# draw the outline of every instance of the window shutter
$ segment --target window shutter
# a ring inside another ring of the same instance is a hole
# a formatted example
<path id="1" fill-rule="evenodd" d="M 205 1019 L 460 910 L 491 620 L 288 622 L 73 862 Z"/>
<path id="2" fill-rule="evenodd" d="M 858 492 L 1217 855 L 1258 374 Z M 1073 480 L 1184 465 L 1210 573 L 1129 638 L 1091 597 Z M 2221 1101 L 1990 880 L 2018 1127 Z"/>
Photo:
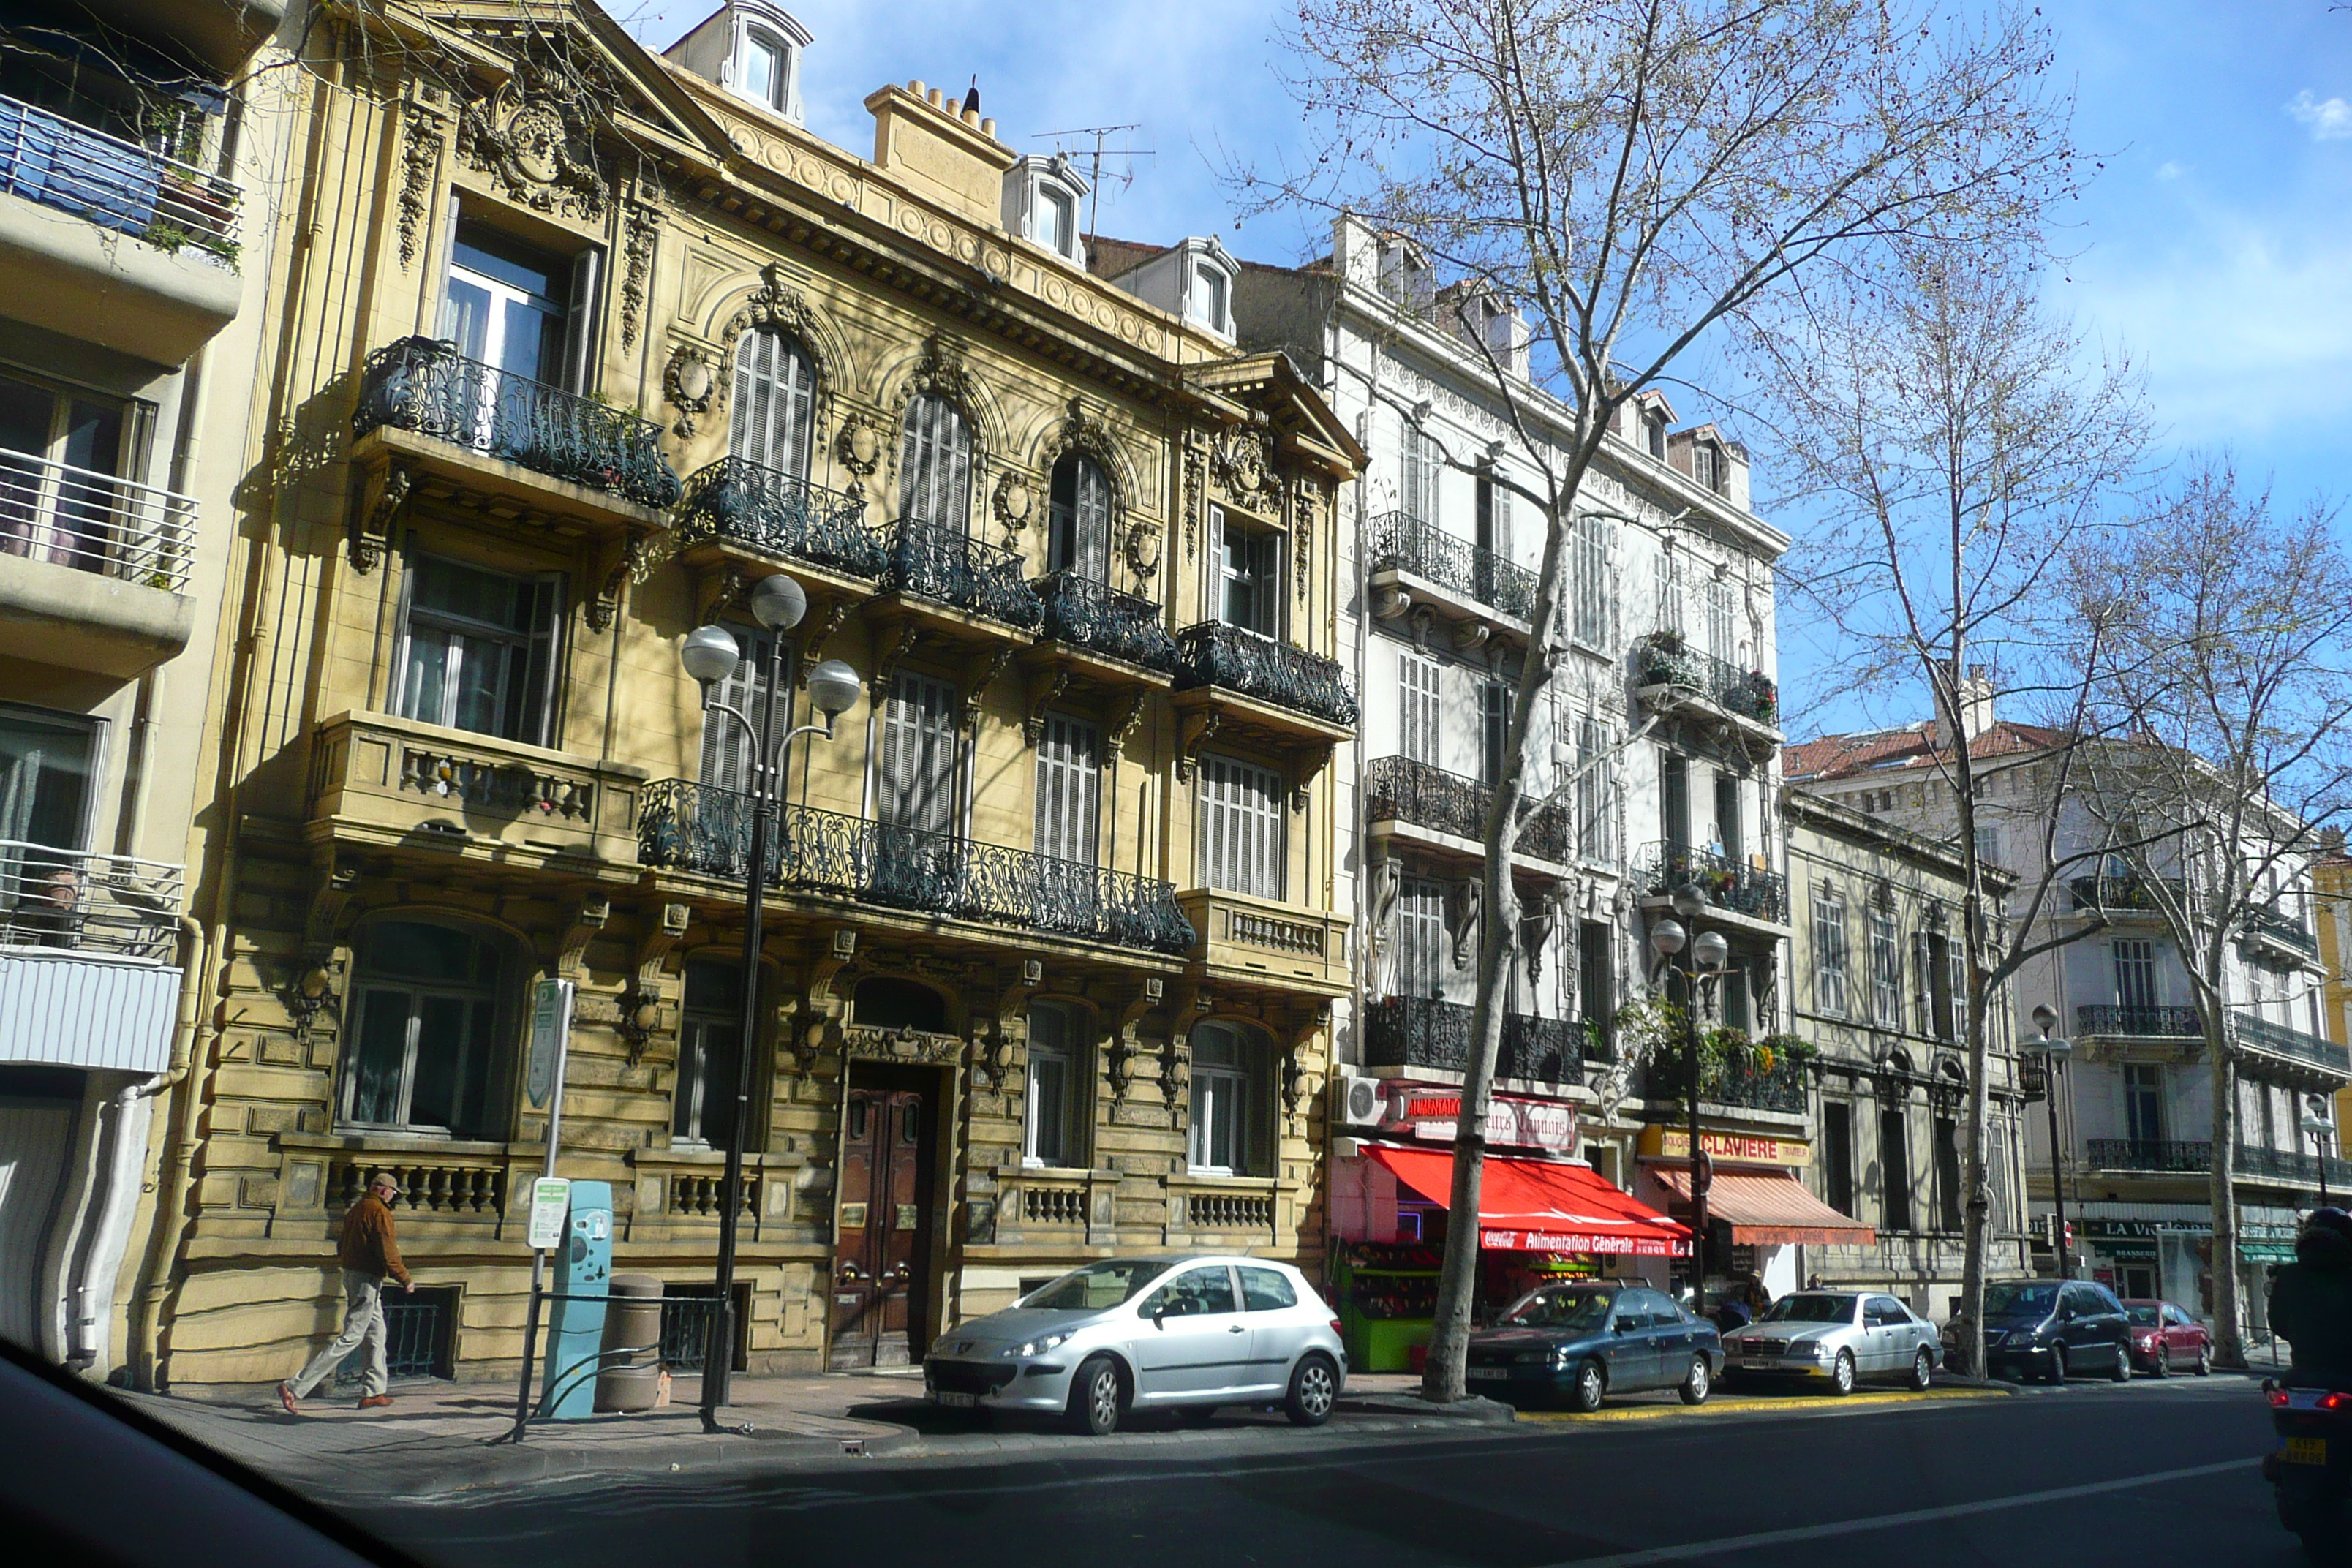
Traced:
<path id="1" fill-rule="evenodd" d="M 516 738 L 532 745 L 553 746 L 559 645 L 563 598 L 563 577 L 560 574 L 551 574 L 535 579 L 526 590 L 531 596 L 529 653 L 525 664 L 525 712 Z"/>
<path id="2" fill-rule="evenodd" d="M 1101 740 L 1097 727 L 1061 714 L 1048 714 L 1036 754 L 1035 847 L 1040 855 L 1091 866 L 1097 862 Z"/>
<path id="3" fill-rule="evenodd" d="M 925 491 L 931 443 L 925 426 L 933 401 L 929 396 L 919 396 L 908 406 L 902 428 L 902 450 L 900 467 L 899 514 L 902 519 L 920 521 L 928 519 L 929 510 Z"/>
<path id="4" fill-rule="evenodd" d="M 573 257 L 567 311 L 563 383 L 567 389 L 584 395 L 594 392 L 596 378 L 596 342 L 599 310 L 598 289 L 601 267 L 601 251 L 592 247 Z"/>
<path id="5" fill-rule="evenodd" d="M 1081 575 L 1096 582 L 1108 583 L 1110 575 L 1109 545 L 1111 524 L 1110 488 L 1105 471 L 1092 460 L 1081 458 L 1078 465 L 1076 502 L 1077 566 Z"/>
<path id="6" fill-rule="evenodd" d="M 1441 763 L 1441 712 L 1438 668 L 1433 661 L 1411 653 L 1400 653 L 1402 754 L 1410 760 L 1434 766 Z"/>
<path id="7" fill-rule="evenodd" d="M 1207 612 L 1202 620 L 1230 621 L 1232 613 L 1226 582 L 1227 565 L 1224 540 L 1225 513 L 1221 506 L 1211 504 L 1207 507 L 1207 556 L 1208 584 L 1206 595 Z"/>
<path id="8" fill-rule="evenodd" d="M 748 793 L 754 785 L 753 754 L 748 736 L 724 714 L 705 710 L 699 778 L 705 785 L 737 793 Z M 766 672 L 773 641 L 770 633 L 730 623 L 727 627 L 744 653 L 734 669 L 717 683 L 713 700 L 733 707 L 757 725 L 761 721 L 768 688 Z"/>
<path id="9" fill-rule="evenodd" d="M 1446 943 L 1444 921 L 1444 890 L 1440 884 L 1422 879 L 1409 879 L 1403 884 L 1396 905 L 1396 941 L 1395 994 L 1426 998 L 1437 995 L 1451 965 L 1446 961 Z"/>
<path id="10" fill-rule="evenodd" d="M 1483 782 L 1491 785 L 1500 782 L 1506 756 L 1515 693 L 1509 686 L 1500 680 L 1487 680 L 1481 689 Z"/>
<path id="11" fill-rule="evenodd" d="M 754 464 L 799 478 L 806 478 L 811 459 L 814 381 L 814 365 L 798 347 L 776 331 L 758 328 L 744 333 L 738 345 L 730 424 L 730 453 Z"/>
<path id="12" fill-rule="evenodd" d="M 947 683 L 904 671 L 896 678 L 886 718 L 879 796 L 882 819 L 891 825 L 944 835 L 953 835 L 959 738 L 953 721 L 955 692 Z"/>
<path id="13" fill-rule="evenodd" d="M 1201 851 L 1204 878 L 1210 887 L 1271 900 L 1282 898 L 1285 841 L 1281 781 L 1277 773 L 1213 753 L 1201 758 Z"/>

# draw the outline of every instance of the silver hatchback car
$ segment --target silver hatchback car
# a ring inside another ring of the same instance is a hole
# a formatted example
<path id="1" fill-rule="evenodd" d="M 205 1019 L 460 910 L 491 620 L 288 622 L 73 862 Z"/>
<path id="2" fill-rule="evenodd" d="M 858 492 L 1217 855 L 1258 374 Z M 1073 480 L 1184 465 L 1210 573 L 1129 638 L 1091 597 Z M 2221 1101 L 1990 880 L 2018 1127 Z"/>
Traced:
<path id="1" fill-rule="evenodd" d="M 926 1394 L 940 1406 L 1064 1415 L 1080 1433 L 1108 1435 L 1129 1409 L 1211 1409 L 1220 1405 L 1281 1404 L 1294 1425 L 1318 1426 L 1328 1419 L 1344 1384 L 1346 1359 L 1336 1315 L 1296 1268 L 1278 1261 L 1232 1255 L 1112 1258 L 1075 1270 L 1030 1293 L 1011 1308 L 962 1323 L 936 1340 L 924 1363 Z"/>
<path id="2" fill-rule="evenodd" d="M 1806 1290 L 1780 1298 L 1756 1322 L 1723 1336 L 1726 1384 L 1763 1376 L 1794 1376 L 1825 1384 L 1832 1394 L 1848 1394 L 1860 1378 L 1898 1377 L 1916 1391 L 1927 1389 L 1943 1352 L 1936 1328 L 1893 1296 L 1881 1293 Z"/>

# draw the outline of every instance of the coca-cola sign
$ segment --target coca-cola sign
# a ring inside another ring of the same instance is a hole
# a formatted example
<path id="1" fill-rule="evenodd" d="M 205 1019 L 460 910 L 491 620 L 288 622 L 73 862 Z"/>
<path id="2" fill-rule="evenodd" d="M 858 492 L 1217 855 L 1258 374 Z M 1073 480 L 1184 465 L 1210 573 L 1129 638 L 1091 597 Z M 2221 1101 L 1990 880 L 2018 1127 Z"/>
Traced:
<path id="1" fill-rule="evenodd" d="M 1497 1095 L 1490 1097 L 1485 1125 L 1487 1144 L 1536 1149 L 1560 1154 L 1573 1154 L 1578 1147 L 1579 1131 L 1574 1107 L 1569 1103 Z M 1408 1130 L 1420 1139 L 1448 1142 L 1455 1137 L 1462 1110 L 1459 1090 L 1399 1086 L 1392 1089 L 1389 1112 L 1382 1124 L 1391 1129 Z"/>

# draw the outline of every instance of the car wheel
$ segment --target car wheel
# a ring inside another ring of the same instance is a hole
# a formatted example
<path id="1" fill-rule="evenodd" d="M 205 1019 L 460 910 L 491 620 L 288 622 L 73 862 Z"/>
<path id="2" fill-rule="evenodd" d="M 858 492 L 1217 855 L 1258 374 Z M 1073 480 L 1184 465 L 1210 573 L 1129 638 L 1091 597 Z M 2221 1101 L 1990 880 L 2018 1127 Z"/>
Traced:
<path id="1" fill-rule="evenodd" d="M 1712 1381 L 1707 1357 L 1703 1354 L 1694 1357 L 1689 1371 L 1676 1390 L 1683 1403 L 1689 1405 L 1697 1405 L 1705 1403 L 1711 1390 Z"/>
<path id="2" fill-rule="evenodd" d="M 2130 1380 L 2132 1373 L 2128 1352 L 2126 1346 L 2119 1344 L 2115 1347 L 2114 1365 L 2110 1374 L 2112 1382 L 2126 1383 Z"/>
<path id="3" fill-rule="evenodd" d="M 1308 1353 L 1297 1364 L 1289 1380 L 1284 1404 L 1285 1412 L 1292 1425 L 1302 1426 L 1319 1426 L 1328 1420 L 1337 1399 L 1338 1384 L 1337 1371 L 1328 1358 L 1319 1353 Z"/>
<path id="4" fill-rule="evenodd" d="M 2168 1345 L 2160 1345 L 2151 1363 L 2151 1375 L 2159 1378 L 2168 1377 L 2172 1372 L 2171 1362 L 2172 1353 Z"/>
<path id="5" fill-rule="evenodd" d="M 1108 1355 L 1095 1355 L 1082 1363 L 1074 1378 L 1069 1397 L 1068 1419 L 1073 1430 L 1082 1435 L 1099 1436 L 1115 1433 L 1123 1413 L 1125 1390 L 1117 1363 Z"/>
<path id="6" fill-rule="evenodd" d="M 2194 1371 L 2197 1376 L 2203 1377 L 2210 1375 L 2212 1368 L 2212 1359 L 2210 1342 L 2200 1345 Z"/>
<path id="7" fill-rule="evenodd" d="M 1605 1389 L 1605 1373 L 1601 1365 L 1597 1360 L 1588 1360 L 1579 1368 L 1570 1394 L 1570 1409 L 1580 1414 L 1592 1414 L 1600 1409 Z"/>
<path id="8" fill-rule="evenodd" d="M 1856 1378 L 1855 1360 L 1850 1352 L 1840 1350 L 1837 1354 L 1832 1370 L 1831 1385 L 1832 1394 L 1842 1397 L 1851 1394 L 1854 1388 Z"/>
<path id="9" fill-rule="evenodd" d="M 1915 1353 L 1907 1385 L 1915 1392 L 1926 1392 L 1931 1387 L 1933 1373 L 1932 1358 L 1927 1349 L 1921 1348 Z"/>
<path id="10" fill-rule="evenodd" d="M 2063 1385 L 2069 1376 L 2067 1353 L 2063 1345 L 2053 1345 L 2050 1369 L 2046 1380 L 2053 1384 Z"/>

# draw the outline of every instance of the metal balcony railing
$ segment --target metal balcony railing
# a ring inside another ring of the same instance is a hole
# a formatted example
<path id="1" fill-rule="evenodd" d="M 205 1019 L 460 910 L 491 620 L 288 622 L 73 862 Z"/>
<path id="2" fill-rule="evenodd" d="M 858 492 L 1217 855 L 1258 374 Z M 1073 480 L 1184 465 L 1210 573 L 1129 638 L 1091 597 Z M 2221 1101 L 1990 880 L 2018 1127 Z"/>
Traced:
<path id="1" fill-rule="evenodd" d="M 716 542 L 736 545 L 778 559 L 805 562 L 869 579 L 880 577 L 886 563 L 881 539 L 863 522 L 864 500 L 740 458 L 728 456 L 699 469 L 687 480 L 673 519 L 680 543 Z"/>
<path id="2" fill-rule="evenodd" d="M 2204 1172 L 2211 1167 L 2211 1143 L 2208 1141 L 2136 1139 L 2092 1139 L 2085 1142 L 2088 1162 L 2095 1169 L 2169 1173 Z"/>
<path id="3" fill-rule="evenodd" d="M 1399 755 L 1373 760 L 1367 769 L 1367 820 L 1399 820 L 1460 837 L 1484 841 L 1492 790 L 1484 783 Z M 1567 810 L 1556 807 L 1528 814 L 1522 820 L 1516 846 L 1519 854 L 1557 862 L 1566 861 L 1571 854 L 1570 821 Z"/>
<path id="4" fill-rule="evenodd" d="M 1716 907 L 1778 924 L 1788 922 L 1787 882 L 1780 874 L 1702 849 L 1655 841 L 1643 847 L 1636 875 L 1643 897 L 1667 896 L 1685 882 L 1696 883 Z"/>
<path id="5" fill-rule="evenodd" d="M 2081 877 L 2072 879 L 2068 885 L 2074 909 L 2143 911 L 2155 911 L 2160 907 L 2151 885 L 2160 885 L 2170 892 L 2177 900 L 2188 899 L 2186 885 L 2180 879 L 2168 878 L 2148 879 L 2127 874 Z"/>
<path id="6" fill-rule="evenodd" d="M 1432 998 L 1391 996 L 1367 1010 L 1364 1037 L 1365 1066 L 1378 1068 L 1407 1068 L 1467 1072 L 1475 1012 L 1470 1006 Z M 1573 1021 L 1507 1014 L 1495 1069 L 1496 1077 L 1557 1085 L 1583 1083 L 1586 1055 L 1583 1026 Z"/>
<path id="7" fill-rule="evenodd" d="M 1436 523 L 1393 510 L 1374 520 L 1370 529 L 1370 571 L 1394 569 L 1411 573 L 1521 621 L 1532 621 L 1538 585 L 1538 575 L 1492 552 L 1444 531 Z"/>
<path id="8" fill-rule="evenodd" d="M 1360 718 L 1359 705 L 1343 669 L 1334 661 L 1251 631 L 1220 622 L 1205 622 L 1183 630 L 1178 638 L 1183 662 L 1177 681 L 1181 687 L 1215 686 L 1342 727 L 1354 728 Z"/>
<path id="9" fill-rule="evenodd" d="M 887 527 L 883 586 L 988 617 L 1022 629 L 1033 630 L 1043 625 L 1045 611 L 1037 594 L 1022 576 L 1022 559 L 1017 552 L 993 546 L 961 531 L 905 517 Z"/>
<path id="10" fill-rule="evenodd" d="M 0 190 L 138 238 L 167 253 L 187 248 L 233 268 L 239 257 L 237 187 L 187 163 L 12 98 L 0 96 Z"/>
<path id="11" fill-rule="evenodd" d="M 1118 591 L 1068 568 L 1036 580 L 1032 588 L 1045 606 L 1044 634 L 1047 638 L 1173 675 L 1182 661 L 1174 637 L 1167 630 L 1159 606 L 1144 598 Z"/>
<path id="12" fill-rule="evenodd" d="M 1806 1074 L 1802 1061 L 1788 1053 L 1776 1054 L 1769 1067 L 1761 1067 L 1743 1052 L 1735 1052 L 1727 1062 L 1700 1064 L 1700 1098 L 1702 1104 L 1801 1114 L 1808 1110 Z M 1651 1061 L 1645 1070 L 1645 1097 L 1653 1101 L 1686 1100 L 1688 1079 L 1681 1051 L 1672 1048 Z"/>
<path id="13" fill-rule="evenodd" d="M 2305 1151 L 2283 1151 L 2241 1145 L 2237 1149 L 2235 1166 L 2242 1175 L 2315 1185 L 2321 1180 L 2321 1156 Z M 2339 1188 L 2352 1184 L 2352 1162 L 2333 1155 L 2326 1157 L 2326 1177 L 2330 1186 Z"/>
<path id="14" fill-rule="evenodd" d="M 2096 1036 L 2168 1038 L 2202 1038 L 2203 1029 L 2197 1009 L 2190 1006 L 2127 1006 L 2106 1005 L 2084 1005 L 2076 1007 L 2077 1034 L 2087 1037 Z"/>
<path id="15" fill-rule="evenodd" d="M 2285 1057 L 2334 1074 L 2352 1077 L 2352 1051 L 2319 1037 L 2243 1012 L 2232 1012 L 2230 1026 L 2239 1045 Z"/>
<path id="16" fill-rule="evenodd" d="M 2257 906 L 2248 910 L 2246 923 L 2249 934 L 2259 934 L 2278 942 L 2308 956 L 2316 956 L 2318 950 L 2315 934 L 2298 919 L 2269 907 Z"/>
<path id="17" fill-rule="evenodd" d="M 1776 683 L 1761 671 L 1750 670 L 1688 647 L 1677 633 L 1661 632 L 1653 634 L 1636 647 L 1633 656 L 1634 684 L 1638 687 L 1667 687 L 1691 692 L 1732 713 L 1771 727 L 1779 723 Z"/>
<path id="18" fill-rule="evenodd" d="M 0 946 L 78 951 L 157 961 L 173 958 L 178 919 L 184 901 L 184 868 L 178 865 L 50 847 L 19 840 L 0 840 Z"/>
<path id="19" fill-rule="evenodd" d="M 624 410 L 465 357 L 450 343 L 419 336 L 398 341 L 369 355 L 352 422 L 355 437 L 384 426 L 406 430 L 660 510 L 677 503 L 683 487 L 660 449 L 658 425 Z"/>
<path id="20" fill-rule="evenodd" d="M 47 562 L 125 582 L 180 594 L 186 589 L 198 515 L 194 499 L 27 453 L 0 449 L 0 553 Z"/>
<path id="21" fill-rule="evenodd" d="M 1167 953 L 1187 952 L 1196 939 L 1170 883 L 1029 852 L 790 805 L 773 826 L 767 882 L 782 890 L 831 894 L 877 906 L 1039 931 Z M 646 787 L 639 814 L 640 855 L 646 864 L 740 881 L 749 869 L 752 802 L 746 794 L 671 779 Z"/>

